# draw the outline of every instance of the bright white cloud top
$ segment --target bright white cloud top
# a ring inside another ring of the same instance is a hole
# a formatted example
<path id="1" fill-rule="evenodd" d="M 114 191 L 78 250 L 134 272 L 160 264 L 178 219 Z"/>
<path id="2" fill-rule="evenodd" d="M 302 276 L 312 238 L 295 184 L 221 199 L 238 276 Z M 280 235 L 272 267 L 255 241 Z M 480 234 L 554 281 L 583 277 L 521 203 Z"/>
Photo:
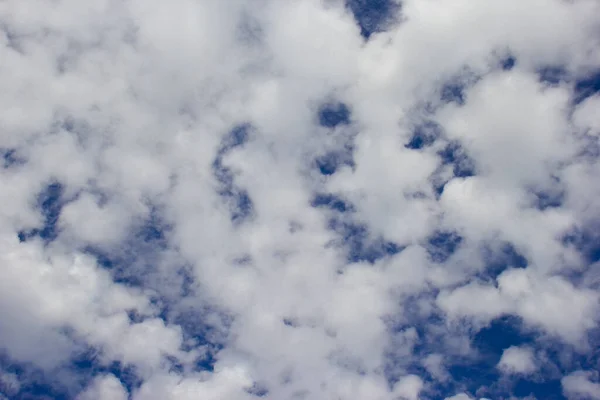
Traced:
<path id="1" fill-rule="evenodd" d="M 264 399 L 599 399 L 600 287 L 600 3 L 595 0 L 406 0 L 399 4 L 389 0 L 170 0 L 7 0 L 0 3 L 0 151 L 4 165 L 0 170 L 0 398 L 109 400 Z"/>

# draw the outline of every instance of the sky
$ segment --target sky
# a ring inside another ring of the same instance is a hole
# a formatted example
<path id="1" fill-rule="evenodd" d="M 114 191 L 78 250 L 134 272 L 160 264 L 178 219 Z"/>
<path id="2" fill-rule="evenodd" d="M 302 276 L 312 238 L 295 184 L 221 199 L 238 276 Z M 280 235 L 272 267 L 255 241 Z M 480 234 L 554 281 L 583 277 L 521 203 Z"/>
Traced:
<path id="1" fill-rule="evenodd" d="M 0 399 L 153 400 L 358 400 L 600 400 L 600 3 L 596 0 L 87 0 L 3 0 L 0 9 Z"/>

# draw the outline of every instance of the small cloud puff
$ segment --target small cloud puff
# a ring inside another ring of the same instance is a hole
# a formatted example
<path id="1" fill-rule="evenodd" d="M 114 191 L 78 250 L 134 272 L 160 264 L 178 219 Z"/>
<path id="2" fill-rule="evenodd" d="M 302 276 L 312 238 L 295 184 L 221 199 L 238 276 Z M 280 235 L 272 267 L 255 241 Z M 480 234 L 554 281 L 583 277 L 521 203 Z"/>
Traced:
<path id="1" fill-rule="evenodd" d="M 504 350 L 501 358 L 497 366 L 502 372 L 509 374 L 529 374 L 535 372 L 538 368 L 533 350 L 528 347 L 521 347 L 513 346 Z"/>

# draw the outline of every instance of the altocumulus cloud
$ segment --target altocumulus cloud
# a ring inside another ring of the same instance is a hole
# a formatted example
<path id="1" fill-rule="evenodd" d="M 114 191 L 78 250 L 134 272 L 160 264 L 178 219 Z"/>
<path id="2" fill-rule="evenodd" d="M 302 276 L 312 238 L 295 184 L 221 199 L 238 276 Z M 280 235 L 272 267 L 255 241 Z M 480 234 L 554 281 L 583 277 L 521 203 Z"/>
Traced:
<path id="1" fill-rule="evenodd" d="M 595 0 L 403 0 L 170 0 L 7 0 L 0 3 L 0 389 L 1 399 L 161 400 L 210 399 L 341 400 L 600 399 L 600 161 L 600 4 Z"/>

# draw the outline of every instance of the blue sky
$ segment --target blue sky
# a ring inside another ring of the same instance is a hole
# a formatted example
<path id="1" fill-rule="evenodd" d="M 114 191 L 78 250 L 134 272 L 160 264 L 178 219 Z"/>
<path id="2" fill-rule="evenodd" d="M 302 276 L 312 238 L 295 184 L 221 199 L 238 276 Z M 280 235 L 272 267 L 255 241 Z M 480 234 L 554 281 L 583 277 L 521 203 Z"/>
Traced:
<path id="1" fill-rule="evenodd" d="M 600 400 L 600 230 L 600 7 L 596 1 L 510 0 L 484 2 L 420 0 L 239 0 L 111 1 L 39 0 L 35 4 L 10 0 L 0 5 L 1 154 L 0 269 L 0 399 L 161 400 L 178 399 L 560 400 Z"/>

